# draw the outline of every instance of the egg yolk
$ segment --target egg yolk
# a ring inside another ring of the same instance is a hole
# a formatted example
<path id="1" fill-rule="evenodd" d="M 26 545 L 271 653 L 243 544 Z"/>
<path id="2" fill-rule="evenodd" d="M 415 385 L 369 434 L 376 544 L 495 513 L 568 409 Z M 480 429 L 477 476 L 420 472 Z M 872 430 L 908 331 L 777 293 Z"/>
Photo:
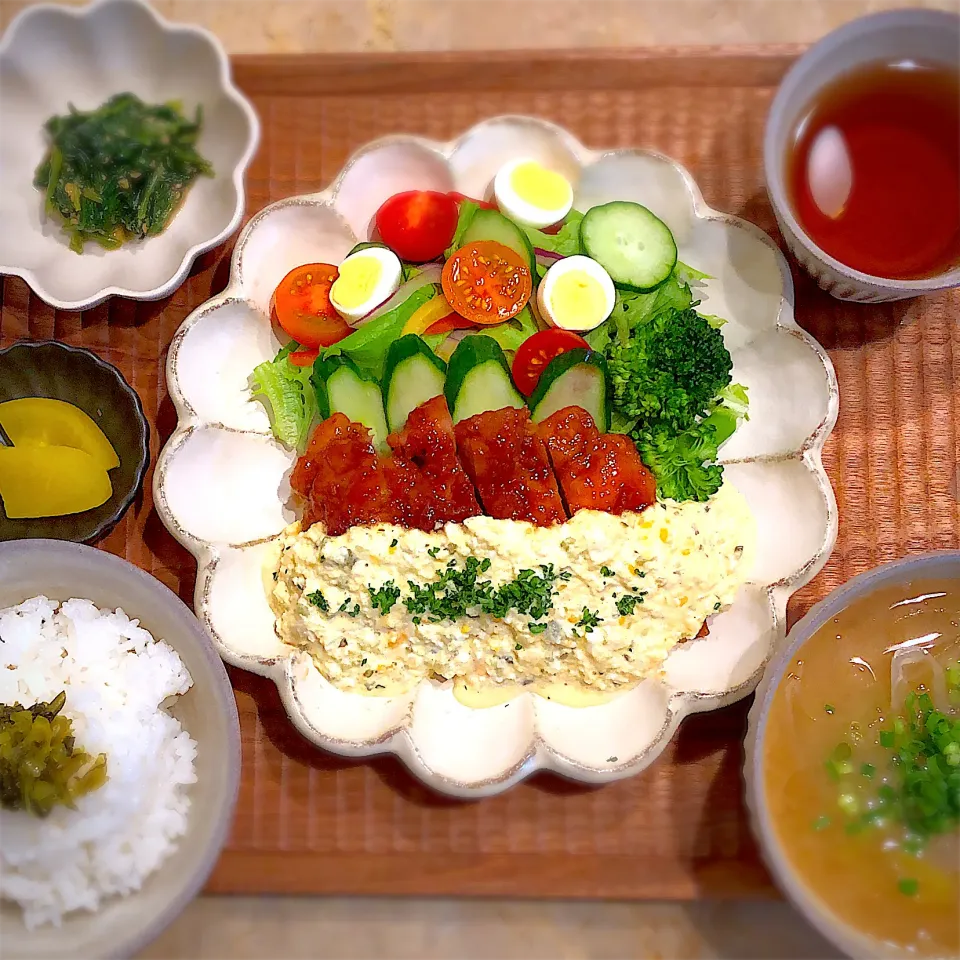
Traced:
<path id="1" fill-rule="evenodd" d="M 354 309 L 360 307 L 372 297 L 382 274 L 382 265 L 375 257 L 354 256 L 343 262 L 339 268 L 339 275 L 331 287 L 330 296 L 345 309 Z"/>
<path id="2" fill-rule="evenodd" d="M 563 176 L 532 161 L 528 161 L 518 165 L 510 176 L 511 186 L 521 199 L 542 210 L 551 210 L 564 207 L 570 201 L 571 185 Z"/>
<path id="3" fill-rule="evenodd" d="M 573 270 L 560 275 L 554 283 L 550 301 L 554 321 L 558 326 L 566 328 L 583 326 L 584 322 L 605 316 L 607 312 L 607 302 L 604 290 L 599 281 L 585 272 Z"/>

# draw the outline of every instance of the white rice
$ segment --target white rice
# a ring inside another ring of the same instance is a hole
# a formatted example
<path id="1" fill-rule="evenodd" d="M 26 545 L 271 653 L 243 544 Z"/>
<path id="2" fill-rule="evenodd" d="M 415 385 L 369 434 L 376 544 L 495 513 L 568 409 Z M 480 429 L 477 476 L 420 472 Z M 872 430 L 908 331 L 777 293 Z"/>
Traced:
<path id="1" fill-rule="evenodd" d="M 79 909 L 95 911 L 107 896 L 131 894 L 171 854 L 186 829 L 189 803 L 186 786 L 195 782 L 196 743 L 163 707 L 166 699 L 186 692 L 193 682 L 178 654 L 167 644 L 156 640 L 121 610 L 103 612 L 88 600 L 71 599 L 61 605 L 40 596 L 0 613 L 0 703 L 29 706 L 67 692 L 63 714 L 72 720 L 78 746 L 92 755 L 107 754 L 107 784 L 78 800 L 75 811 L 59 805 L 44 819 L 22 811 L 0 810 L 0 896 L 20 903 L 29 929 L 44 923 L 59 924 L 64 913 Z"/>

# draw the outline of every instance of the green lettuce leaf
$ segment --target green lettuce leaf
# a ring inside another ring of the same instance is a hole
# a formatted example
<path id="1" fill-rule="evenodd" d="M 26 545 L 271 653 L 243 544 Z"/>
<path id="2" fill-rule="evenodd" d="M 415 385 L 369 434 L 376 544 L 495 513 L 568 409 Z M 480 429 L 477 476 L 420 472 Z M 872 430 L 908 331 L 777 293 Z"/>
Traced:
<path id="1" fill-rule="evenodd" d="M 485 327 L 474 331 L 467 335 L 483 335 L 494 339 L 505 352 L 515 352 L 524 341 L 538 331 L 538 326 L 529 305 L 526 305 L 515 318 L 498 325 Z"/>
<path id="2" fill-rule="evenodd" d="M 253 396 L 262 398 L 266 403 L 273 433 L 278 440 L 290 449 L 303 450 L 316 413 L 316 400 L 310 381 L 311 367 L 297 367 L 288 360 L 289 353 L 298 348 L 298 344 L 291 342 L 280 351 L 275 359 L 261 364 L 254 369 L 251 380 Z"/>
<path id="3" fill-rule="evenodd" d="M 450 245 L 445 252 L 445 259 L 449 257 L 462 246 L 462 238 L 480 207 L 477 204 L 469 200 L 463 200 L 460 205 L 457 227 Z"/>
<path id="4" fill-rule="evenodd" d="M 402 303 L 392 310 L 358 328 L 342 340 L 325 350 L 320 356 L 325 358 L 341 354 L 348 356 L 363 372 L 379 380 L 382 376 L 386 354 L 392 342 L 399 337 L 407 321 L 419 307 L 438 294 L 436 284 L 427 284 L 414 292 Z"/>
<path id="5" fill-rule="evenodd" d="M 701 285 L 706 281 L 714 278 L 710 275 L 694 268 L 678 260 L 675 265 L 674 270 L 674 275 L 678 277 L 681 282 L 688 285 L 697 286 Z"/>
<path id="6" fill-rule="evenodd" d="M 560 229 L 556 235 L 546 234 L 540 230 L 520 224 L 516 224 L 526 235 L 535 248 L 555 253 L 563 257 L 578 255 L 581 251 L 581 239 L 580 234 L 581 224 L 584 214 L 572 209 L 566 216 Z"/>

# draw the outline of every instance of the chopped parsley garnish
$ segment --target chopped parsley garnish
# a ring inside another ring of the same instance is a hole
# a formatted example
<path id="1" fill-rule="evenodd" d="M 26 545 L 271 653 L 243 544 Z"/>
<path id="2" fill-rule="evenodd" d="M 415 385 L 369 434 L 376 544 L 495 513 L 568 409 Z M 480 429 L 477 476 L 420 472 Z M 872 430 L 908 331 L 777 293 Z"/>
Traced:
<path id="1" fill-rule="evenodd" d="M 827 703 L 824 707 L 825 712 L 829 715 L 833 715 L 835 711 L 834 705 Z"/>
<path id="2" fill-rule="evenodd" d="M 392 580 L 385 583 L 382 587 L 376 590 L 368 586 L 371 603 L 374 608 L 379 609 L 382 615 L 387 615 L 400 597 L 400 588 L 396 586 Z"/>
<path id="3" fill-rule="evenodd" d="M 602 622 L 602 618 L 598 616 L 598 612 L 589 610 L 589 608 L 584 607 L 582 613 L 581 619 L 577 622 L 576 626 L 583 627 L 586 633 L 592 633 L 594 628 Z"/>
<path id="4" fill-rule="evenodd" d="M 435 546 L 428 549 L 428 554 L 431 558 L 436 559 L 439 552 L 440 548 L 439 546 Z"/>
<path id="5" fill-rule="evenodd" d="M 633 614 L 636 606 L 644 602 L 645 591 L 637 594 L 626 594 L 615 601 L 616 607 L 621 616 L 629 616 Z"/>
<path id="6" fill-rule="evenodd" d="M 319 609 L 323 612 L 329 612 L 329 606 L 324 596 L 320 590 L 317 590 L 305 596 L 308 602 Z"/>
<path id="7" fill-rule="evenodd" d="M 395 548 L 398 544 L 398 539 L 394 538 L 391 542 L 390 545 L 390 549 Z"/>
<path id="8" fill-rule="evenodd" d="M 511 612 L 528 615 L 535 619 L 543 618 L 552 608 L 555 581 L 559 578 L 551 564 L 540 565 L 540 571 L 522 570 L 515 579 L 496 587 L 488 580 L 480 578 L 492 566 L 489 558 L 468 557 L 461 568 L 452 560 L 435 580 L 420 585 L 408 580 L 409 593 L 403 600 L 407 610 L 418 617 L 425 617 L 431 622 L 454 621 L 464 616 L 490 615 L 501 619 Z"/>
<path id="9" fill-rule="evenodd" d="M 519 642 L 515 644 L 515 651 L 519 651 L 523 649 L 523 645 Z"/>
<path id="10" fill-rule="evenodd" d="M 614 571 L 605 565 L 600 566 L 600 572 L 603 577 L 607 578 L 611 578 L 615 576 Z"/>
<path id="11" fill-rule="evenodd" d="M 359 604 L 354 604 L 353 609 L 348 609 L 353 601 L 351 597 L 347 597 L 340 606 L 337 611 L 337 613 L 346 612 L 348 616 L 354 617 L 358 616 L 360 612 L 360 608 Z"/>
<path id="12" fill-rule="evenodd" d="M 539 635 L 546 631 L 548 624 L 546 623 L 531 623 L 528 624 L 528 631 L 533 635 Z"/>

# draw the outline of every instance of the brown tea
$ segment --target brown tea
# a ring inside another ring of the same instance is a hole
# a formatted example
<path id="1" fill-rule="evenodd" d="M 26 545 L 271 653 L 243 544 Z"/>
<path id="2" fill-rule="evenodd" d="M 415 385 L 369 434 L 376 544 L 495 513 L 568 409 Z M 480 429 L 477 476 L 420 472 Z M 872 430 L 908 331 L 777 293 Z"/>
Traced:
<path id="1" fill-rule="evenodd" d="M 960 71 L 939 65 L 905 61 L 894 63 L 876 63 L 851 72 L 825 88 L 800 117 L 787 159 L 787 182 L 794 211 L 803 229 L 819 247 L 839 261 L 866 274 L 893 279 L 914 279 L 935 276 L 960 264 Z"/>

